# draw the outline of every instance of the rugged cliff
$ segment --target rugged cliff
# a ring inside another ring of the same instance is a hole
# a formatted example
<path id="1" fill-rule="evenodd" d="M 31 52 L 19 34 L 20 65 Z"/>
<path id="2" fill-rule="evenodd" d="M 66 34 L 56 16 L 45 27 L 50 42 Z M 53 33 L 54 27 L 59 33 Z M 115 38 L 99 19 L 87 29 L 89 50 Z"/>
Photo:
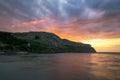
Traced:
<path id="1" fill-rule="evenodd" d="M 56 35 L 52 33 L 44 32 L 34 32 L 18 33 L 12 33 L 4 32 L 0 32 L 0 51 L 12 51 L 19 52 L 21 51 L 26 52 L 30 52 L 45 53 L 50 53 L 65 52 L 75 52 L 88 53 L 92 53 L 96 52 L 95 49 L 88 44 L 79 43 L 70 41 L 65 39 L 62 39 Z"/>

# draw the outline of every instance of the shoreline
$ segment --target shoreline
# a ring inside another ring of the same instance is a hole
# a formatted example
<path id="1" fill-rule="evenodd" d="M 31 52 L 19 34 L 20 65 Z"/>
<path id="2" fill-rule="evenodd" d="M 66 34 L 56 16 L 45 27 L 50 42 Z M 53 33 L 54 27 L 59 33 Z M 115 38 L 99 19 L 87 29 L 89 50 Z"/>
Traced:
<path id="1" fill-rule="evenodd" d="M 12 51 L 14 52 L 11 51 L 9 52 L 0 52 L 0 55 L 23 55 L 36 54 L 55 54 L 62 53 L 60 54 L 65 53 L 84 53 L 85 54 L 85 52 L 69 52 L 70 51 L 67 52 L 63 51 L 59 52 L 61 51 L 55 52 L 21 52 L 23 51 L 19 52 L 16 52 Z M 88 52 L 86 52 L 87 53 L 92 54 L 94 53 Z"/>

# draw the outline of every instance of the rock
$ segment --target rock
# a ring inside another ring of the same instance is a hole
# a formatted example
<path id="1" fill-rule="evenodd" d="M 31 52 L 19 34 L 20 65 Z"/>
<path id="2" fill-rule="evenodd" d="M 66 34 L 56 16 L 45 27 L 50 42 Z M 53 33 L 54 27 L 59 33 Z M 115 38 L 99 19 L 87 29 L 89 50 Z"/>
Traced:
<path id="1" fill-rule="evenodd" d="M 14 33 L 0 32 L 0 49 L 1 49 L 0 51 L 7 51 L 5 50 L 9 51 L 22 52 L 20 51 L 25 52 L 30 52 L 45 53 L 50 53 L 65 52 L 73 52 L 88 53 L 92 53 L 96 52 L 94 48 L 93 47 L 92 48 L 90 44 L 86 44 L 70 41 L 66 39 L 62 39 L 56 35 L 52 33 L 44 32 L 34 32 L 18 33 Z"/>

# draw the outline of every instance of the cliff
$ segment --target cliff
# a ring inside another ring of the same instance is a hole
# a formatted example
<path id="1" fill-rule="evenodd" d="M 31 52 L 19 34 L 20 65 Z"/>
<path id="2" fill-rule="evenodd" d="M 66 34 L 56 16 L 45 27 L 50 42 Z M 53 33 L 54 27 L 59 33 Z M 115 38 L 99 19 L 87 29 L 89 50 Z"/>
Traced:
<path id="1" fill-rule="evenodd" d="M 65 39 L 62 39 L 56 35 L 52 33 L 44 32 L 34 32 L 18 33 L 14 33 L 4 32 L 0 32 L 0 51 L 6 51 L 10 52 L 8 51 L 22 52 L 20 51 L 25 52 L 30 52 L 45 53 L 50 53 L 65 52 L 75 52 L 88 53 L 92 53 L 96 52 L 95 49 L 88 44 L 79 43 L 70 41 Z"/>

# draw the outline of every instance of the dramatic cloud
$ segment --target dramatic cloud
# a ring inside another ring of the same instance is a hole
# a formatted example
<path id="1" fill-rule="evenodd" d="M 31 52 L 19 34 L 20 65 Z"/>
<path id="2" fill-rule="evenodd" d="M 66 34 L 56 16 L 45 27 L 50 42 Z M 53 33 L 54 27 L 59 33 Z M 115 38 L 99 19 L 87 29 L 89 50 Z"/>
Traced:
<path id="1" fill-rule="evenodd" d="M 77 40 L 88 39 L 107 38 L 120 38 L 120 13 L 120 0 L 0 0 L 0 30 L 3 31 L 21 32 L 32 31 L 46 31 L 53 32 L 59 35 L 63 38 L 70 38 L 68 39 L 79 41 Z"/>

